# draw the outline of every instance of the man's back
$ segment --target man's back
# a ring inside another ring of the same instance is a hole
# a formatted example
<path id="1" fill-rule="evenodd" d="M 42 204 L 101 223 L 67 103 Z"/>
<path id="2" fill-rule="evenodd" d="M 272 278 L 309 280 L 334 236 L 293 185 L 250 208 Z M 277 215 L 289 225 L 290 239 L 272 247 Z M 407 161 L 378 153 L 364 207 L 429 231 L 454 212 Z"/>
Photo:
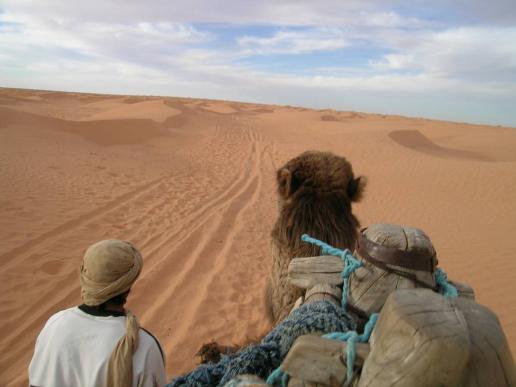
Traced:
<path id="1" fill-rule="evenodd" d="M 123 313 L 104 313 L 90 307 L 82 306 L 68 309 L 57 313 L 50 318 L 38 337 L 34 355 L 29 368 L 29 381 L 32 386 L 44 387 L 49 386 L 105 386 L 105 375 L 107 363 L 115 346 L 125 332 L 125 322 L 126 318 Z M 166 382 L 165 363 L 161 348 L 155 338 L 149 333 L 140 328 L 138 348 L 133 356 L 133 386 L 163 386 Z"/>

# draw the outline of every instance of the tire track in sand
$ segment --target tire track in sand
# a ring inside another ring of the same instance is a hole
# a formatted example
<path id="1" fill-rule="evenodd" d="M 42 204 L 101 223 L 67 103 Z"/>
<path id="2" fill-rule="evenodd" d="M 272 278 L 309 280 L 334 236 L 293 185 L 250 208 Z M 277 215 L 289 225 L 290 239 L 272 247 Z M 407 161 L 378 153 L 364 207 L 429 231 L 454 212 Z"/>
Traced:
<path id="1" fill-rule="evenodd" d="M 137 195 L 144 193 L 153 189 L 165 178 L 161 177 L 150 182 L 141 185 L 127 193 L 123 194 L 94 210 L 72 219 L 44 233 L 37 237 L 26 242 L 22 245 L 0 255 L 0 273 L 8 269 L 14 264 L 18 264 L 23 261 L 19 260 L 20 255 L 27 254 L 33 249 L 38 248 L 49 240 L 60 239 L 71 233 L 77 228 L 91 221 L 95 218 L 105 216 L 106 212 L 111 212 L 124 205 L 128 202 L 135 199 Z"/>
<path id="2" fill-rule="evenodd" d="M 169 256 L 185 259 L 177 259 L 172 264 L 186 268 L 177 278 L 185 280 L 199 270 L 203 271 L 207 264 L 206 259 L 216 256 L 214 264 L 224 258 L 232 243 L 232 236 L 226 235 L 254 199 L 252 194 L 257 192 L 260 183 L 257 140 L 246 130 L 241 128 L 239 133 L 228 134 L 228 130 L 219 130 L 212 146 L 225 145 L 227 152 L 237 151 L 239 159 L 246 159 L 243 163 L 237 160 L 239 172 L 233 182 L 212 195 L 209 201 L 182 217 L 181 227 L 174 230 L 165 237 L 147 239 L 146 266 L 151 271 L 155 269 L 163 270 L 163 261 L 170 262 Z M 52 252 L 58 244 L 65 244 L 66 239 L 80 234 L 83 227 L 103 225 L 109 228 L 109 220 L 113 214 L 126 211 L 127 206 L 137 201 L 149 204 L 138 210 L 144 213 L 156 203 L 145 199 L 164 189 L 163 182 L 172 181 L 178 176 L 168 175 L 144 184 L 96 209 L 69 221 L 53 229 L 2 255 L 2 259 L 10 255 L 9 263 L 3 260 L 0 273 L 4 274 L 31 257 L 33 252 L 44 248 Z M 56 300 L 52 305 L 37 305 L 29 310 L 18 310 L 14 319 L 18 322 L 4 344 L 15 345 L 18 349 L 3 357 L 0 363 L 13 365 L 12 370 L 17 368 L 27 352 L 31 351 L 33 344 L 32 334 L 41 322 L 51 314 L 56 305 L 67 304 L 79 290 L 74 267 L 73 272 L 45 288 L 43 297 L 51 297 Z M 158 252 L 176 246 L 176 252 L 159 259 Z M 143 315 L 143 320 L 148 316 L 154 318 L 154 311 L 160 307 L 151 306 Z M 154 280 L 151 287 L 159 292 L 171 284 L 158 284 Z M 207 289 L 214 275 L 206 274 L 203 293 L 207 293 Z M 135 237 L 145 232 L 145 228 L 128 230 Z M 188 246 L 194 245 L 205 238 L 196 249 L 191 250 Z M 198 306 L 194 305 L 191 315 L 196 316 Z M 181 246 L 187 250 L 192 254 L 181 254 Z M 249 146 L 241 147 L 243 136 Z M 166 188 L 162 195 L 169 195 L 170 191 Z M 235 140 L 233 144 L 227 145 L 230 139 Z M 158 299 L 169 300 L 168 295 Z M 144 291 L 146 297 L 151 295 Z M 173 289 L 166 293 L 174 293 Z M 194 263 L 200 260 L 199 264 Z"/>
<path id="3" fill-rule="evenodd" d="M 222 331 L 226 331 L 224 336 L 234 337 L 230 327 L 241 318 L 248 318 L 247 309 L 244 298 L 253 298 L 253 307 L 257 308 L 262 299 L 262 293 L 258 291 L 248 291 L 254 288 L 258 290 L 257 284 L 262 277 L 261 272 L 255 268 L 250 267 L 246 258 L 252 257 L 252 262 L 256 265 L 256 251 L 238 253 L 238 260 L 228 263 L 229 257 L 234 257 L 235 253 L 232 249 L 234 243 L 233 236 L 245 231 L 249 231 L 249 222 L 254 214 L 243 219 L 245 212 L 255 205 L 259 201 L 263 184 L 263 166 L 265 162 L 266 147 L 262 143 L 259 133 L 245 121 L 243 121 L 247 127 L 246 131 L 250 140 L 255 146 L 256 152 L 252 168 L 252 179 L 256 179 L 257 182 L 248 199 L 237 216 L 225 247 L 217 256 L 219 265 L 215 265 L 215 270 L 211 271 L 209 281 L 202 289 L 200 302 L 195 305 L 195 309 L 192 313 L 194 320 L 201 324 L 205 321 L 204 305 L 209 305 L 217 302 L 222 304 L 217 307 L 216 315 L 218 321 L 220 317 L 220 328 L 213 324 L 204 324 L 206 328 L 204 333 L 203 342 L 216 335 L 220 336 Z M 245 286 L 246 291 L 242 291 L 241 286 Z M 189 336 L 186 336 L 185 342 L 189 341 Z M 235 289 L 235 280 L 237 284 Z M 264 235 L 268 235 L 268 231 Z M 238 297 L 234 296 L 238 293 Z"/>
<path id="4" fill-rule="evenodd" d="M 183 240 L 179 241 L 170 253 L 170 259 L 159 269 L 169 273 L 177 273 L 167 279 L 168 283 L 160 284 L 154 282 L 141 292 L 150 298 L 152 293 L 159 292 L 159 299 L 151 305 L 142 317 L 142 320 L 160 315 L 160 311 L 166 311 L 166 304 L 174 304 L 174 310 L 181 310 L 181 316 L 177 316 L 173 319 L 174 337 L 167 342 L 167 348 L 173 348 L 174 357 L 186 359 L 188 355 L 183 353 L 177 346 L 178 342 L 188 336 L 188 331 L 194 326 L 199 329 L 201 324 L 195 324 L 201 317 L 199 311 L 208 298 L 213 280 L 225 269 L 228 253 L 233 243 L 234 236 L 238 233 L 245 211 L 258 199 L 262 177 L 260 173 L 260 156 L 259 141 L 255 133 L 248 128 L 241 128 L 251 143 L 250 159 L 247 167 L 243 169 L 244 181 L 239 183 L 240 189 L 225 200 L 221 209 L 212 217 L 205 220 L 203 226 L 190 232 Z M 174 261 L 174 257 L 183 257 L 184 265 L 177 265 Z M 178 300 L 182 301 L 179 305 Z"/>
<path id="5" fill-rule="evenodd" d="M 187 243 L 187 239 L 194 233 L 205 226 L 207 220 L 223 210 L 227 206 L 227 202 L 233 197 L 238 194 L 248 178 L 247 174 L 251 164 L 254 152 L 249 152 L 242 151 L 242 156 L 247 156 L 247 160 L 242 163 L 244 167 L 240 166 L 240 171 L 230 184 L 223 189 L 212 194 L 211 198 L 196 209 L 182 217 L 180 228 L 171 231 L 167 229 L 165 238 L 163 234 L 157 235 L 140 246 L 142 249 L 146 249 L 146 265 L 151 271 L 158 266 L 162 265 L 164 261 L 170 261 L 169 257 L 172 256 L 171 250 L 180 243 Z M 174 254 L 174 266 L 180 267 L 186 259 L 186 255 Z M 223 138 L 223 143 L 227 144 L 228 139 L 223 130 L 218 127 L 217 136 Z M 243 131 L 242 135 L 249 139 L 247 132 Z M 213 147 L 217 147 L 221 145 L 214 142 Z M 226 127 L 230 125 L 230 122 L 225 122 Z M 240 145 L 237 142 L 235 146 Z M 162 254 L 165 249 L 166 253 Z"/>
<path id="6" fill-rule="evenodd" d="M 32 257 L 32 252 L 48 244 L 48 250 L 55 250 L 50 247 L 57 245 L 58 241 L 80 232 L 81 227 L 92 224 L 109 224 L 102 218 L 113 218 L 112 214 L 120 211 L 125 212 L 124 207 L 134 201 L 138 200 L 152 205 L 153 201 L 147 201 L 145 195 L 152 195 L 154 191 L 162 189 L 163 183 L 167 179 L 176 180 L 178 176 L 166 176 L 143 185 L 92 211 L 77 218 L 71 220 L 49 231 L 6 254 L 13 255 L 12 265 L 4 264 L 0 273 L 4 274 L 15 266 L 21 266 L 23 262 Z M 23 322 L 14 324 L 13 329 L 8 341 L 14 343 L 20 338 L 24 336 L 32 330 L 44 316 L 50 315 L 55 308 L 56 303 L 61 303 L 66 299 L 70 299 L 73 294 L 78 294 L 80 287 L 76 280 L 76 267 L 73 267 L 70 275 L 47 287 L 41 297 L 50 297 L 59 301 L 50 305 L 40 305 L 14 314 L 15 320 Z M 233 195 L 241 183 L 242 172 L 239 177 L 233 183 L 217 193 L 212 199 L 185 218 L 181 229 L 161 244 L 166 244 L 176 237 L 182 238 L 185 231 L 197 229 L 202 223 L 201 218 L 203 213 L 210 215 L 219 210 L 220 204 Z M 147 264 L 152 262 L 152 250 L 145 258 Z M 132 233 L 134 237 L 144 230 L 138 230 Z M 144 214 L 148 212 L 146 208 L 139 209 Z M 156 265 L 150 265 L 151 270 Z M 127 239 L 134 240 L 134 238 L 128 237 Z"/>
<path id="7" fill-rule="evenodd" d="M 146 200 L 146 195 L 152 195 L 153 191 L 162 189 L 163 181 L 167 179 L 175 180 L 176 176 L 158 179 L 135 190 L 123 195 L 98 209 L 66 223 L 48 232 L 19 248 L 21 256 L 25 252 L 26 256 L 13 262 L 19 267 L 24 260 L 31 258 L 32 250 L 40 249 L 47 240 L 50 246 L 55 246 L 59 240 L 64 238 L 71 234 L 79 232 L 81 226 L 87 226 L 91 223 L 108 225 L 110 222 L 102 220 L 103 216 L 108 219 L 117 218 L 112 215 L 119 211 L 125 212 L 124 206 L 128 205 L 131 201 L 139 200 L 152 205 L 152 201 Z M 241 170 L 239 177 L 230 185 L 223 190 L 216 193 L 210 201 L 184 218 L 180 229 L 150 251 L 145 253 L 146 271 L 151 271 L 160 262 L 153 262 L 152 256 L 155 250 L 168 245 L 176 238 L 182 240 L 185 235 L 194 231 L 203 225 L 203 217 L 209 216 L 220 210 L 220 205 L 226 201 L 228 197 L 233 196 L 241 183 L 244 174 Z M 75 280 L 76 269 L 74 266 L 66 281 L 60 280 L 58 286 L 49 286 L 41 296 L 46 296 L 59 299 L 59 294 L 65 289 L 70 293 L 70 288 L 78 294 L 79 285 Z M 37 306 L 15 316 L 17 320 L 25 321 L 32 320 L 41 314 L 48 315 L 49 308 L 42 310 Z M 128 235 L 124 239 L 134 240 L 146 230 L 136 230 Z M 26 331 L 26 323 L 18 324 L 14 328 L 22 334 Z M 140 208 L 140 212 L 144 214 L 148 213 L 147 208 Z M 12 267 L 3 267 L 3 273 Z M 169 196 L 165 191 L 164 196 Z M 113 206 L 113 201 L 118 204 Z M 14 331 L 13 336 L 18 336 Z"/>
<path id="8" fill-rule="evenodd" d="M 125 205 L 158 188 L 165 177 L 161 177 L 148 183 L 143 184 L 94 210 L 73 219 L 49 231 L 2 255 L 1 258 L 10 257 L 7 262 L 3 261 L 0 267 L 0 273 L 2 277 L 4 292 L 19 292 L 21 287 L 30 286 L 30 278 L 22 278 L 18 272 L 20 268 L 25 268 L 27 261 L 33 258 L 36 251 L 43 249 L 53 251 L 58 250 L 57 246 L 66 238 L 79 235 L 82 228 L 92 223 L 106 224 L 101 219 L 110 217 L 111 213 L 122 210 Z M 14 368 L 18 367 L 16 359 L 23 362 L 23 356 L 31 352 L 34 343 L 32 337 L 45 320 L 61 306 L 69 305 L 79 292 L 80 286 L 76 277 L 77 267 L 73 266 L 70 273 L 58 277 L 47 283 L 37 297 L 43 299 L 53 299 L 52 303 L 38 303 L 29 307 L 22 304 L 10 312 L 7 320 L 3 319 L 3 328 L 10 332 L 9 336 L 1 338 L 0 343 L 5 347 L 12 348 L 9 352 L 0 356 L 0 367 L 7 373 L 9 368 Z M 6 368 L 6 364 L 11 364 L 11 367 Z"/>
<path id="9" fill-rule="evenodd" d="M 212 222 L 217 219 L 221 218 L 221 214 L 227 212 L 232 202 L 238 202 L 240 208 L 247 200 L 248 195 L 247 190 L 252 180 L 252 176 L 249 175 L 249 171 L 255 168 L 257 151 L 255 144 L 251 144 L 251 151 L 245 166 L 241 170 L 236 180 L 227 189 L 223 191 L 223 195 L 216 194 L 216 199 L 207 205 L 196 211 L 189 216 L 191 221 L 177 233 L 170 236 L 163 244 L 168 244 L 173 243 L 173 248 L 164 259 L 167 269 L 175 269 L 181 266 L 184 261 L 191 265 L 193 261 L 186 257 L 190 255 L 188 251 L 193 249 L 184 248 L 196 244 L 195 240 L 199 235 L 212 233 L 216 230 L 207 228 L 207 224 Z M 213 238 L 212 236 L 211 240 L 222 240 L 223 238 Z M 226 225 L 230 224 L 230 221 L 225 221 Z M 178 257 L 184 257 L 186 258 L 178 260 Z"/>

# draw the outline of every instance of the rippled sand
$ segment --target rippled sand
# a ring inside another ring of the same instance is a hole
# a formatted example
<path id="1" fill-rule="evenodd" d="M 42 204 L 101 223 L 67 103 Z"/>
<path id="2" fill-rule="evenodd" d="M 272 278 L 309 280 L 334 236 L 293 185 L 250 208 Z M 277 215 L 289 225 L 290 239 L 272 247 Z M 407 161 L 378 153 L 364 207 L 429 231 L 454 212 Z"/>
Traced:
<path id="1" fill-rule="evenodd" d="M 169 378 L 183 373 L 196 365 L 195 353 L 203 342 L 241 343 L 255 338 L 269 328 L 264 312 L 263 293 L 270 261 L 269 234 L 276 215 L 275 170 L 283 163 L 306 149 L 330 150 L 351 160 L 355 173 L 367 176 L 369 181 L 364 200 L 354 208 L 363 225 L 384 221 L 423 228 L 435 243 L 441 266 L 455 279 L 472 284 L 479 300 L 498 313 L 514 353 L 516 346 L 516 252 L 516 129 L 361 113 L 178 98 L 140 97 L 0 89 L 0 322 L 0 385 L 27 385 L 27 370 L 38 331 L 53 312 L 80 303 L 78 269 L 84 249 L 97 240 L 109 238 L 129 239 L 142 250 L 145 262 L 143 272 L 128 301 L 143 325 L 158 337 L 166 349 Z"/>

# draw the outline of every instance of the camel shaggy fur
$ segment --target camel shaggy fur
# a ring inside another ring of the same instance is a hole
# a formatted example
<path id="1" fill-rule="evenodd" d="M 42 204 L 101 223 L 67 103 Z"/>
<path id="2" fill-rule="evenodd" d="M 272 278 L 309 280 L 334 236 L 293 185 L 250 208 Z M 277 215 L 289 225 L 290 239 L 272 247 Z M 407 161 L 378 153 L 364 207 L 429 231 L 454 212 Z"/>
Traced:
<path id="1" fill-rule="evenodd" d="M 266 302 L 270 316 L 275 323 L 286 317 L 295 302 L 302 294 L 302 290 L 290 285 L 288 281 L 288 265 L 294 257 L 307 257 L 319 255 L 319 248 L 301 241 L 302 234 L 307 234 L 339 248 L 354 249 L 358 232 L 359 222 L 352 212 L 351 203 L 361 199 L 366 178 L 354 176 L 351 165 L 345 158 L 329 152 L 307 151 L 289 161 L 277 171 L 277 184 L 279 199 L 279 215 L 272 231 L 272 255 L 273 263 L 269 278 Z"/>

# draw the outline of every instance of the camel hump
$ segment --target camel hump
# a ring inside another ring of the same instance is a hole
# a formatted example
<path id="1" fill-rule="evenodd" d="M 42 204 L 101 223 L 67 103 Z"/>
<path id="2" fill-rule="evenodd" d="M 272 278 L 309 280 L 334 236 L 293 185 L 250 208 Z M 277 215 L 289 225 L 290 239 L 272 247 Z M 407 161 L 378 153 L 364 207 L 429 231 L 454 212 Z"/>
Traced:
<path id="1" fill-rule="evenodd" d="M 511 386 L 516 385 L 514 362 L 505 337 L 497 318 L 489 309 L 466 298 L 446 298 L 428 289 L 406 289 L 393 292 L 386 301 L 370 340 L 370 352 L 364 362 L 358 386 L 429 386 Z"/>

